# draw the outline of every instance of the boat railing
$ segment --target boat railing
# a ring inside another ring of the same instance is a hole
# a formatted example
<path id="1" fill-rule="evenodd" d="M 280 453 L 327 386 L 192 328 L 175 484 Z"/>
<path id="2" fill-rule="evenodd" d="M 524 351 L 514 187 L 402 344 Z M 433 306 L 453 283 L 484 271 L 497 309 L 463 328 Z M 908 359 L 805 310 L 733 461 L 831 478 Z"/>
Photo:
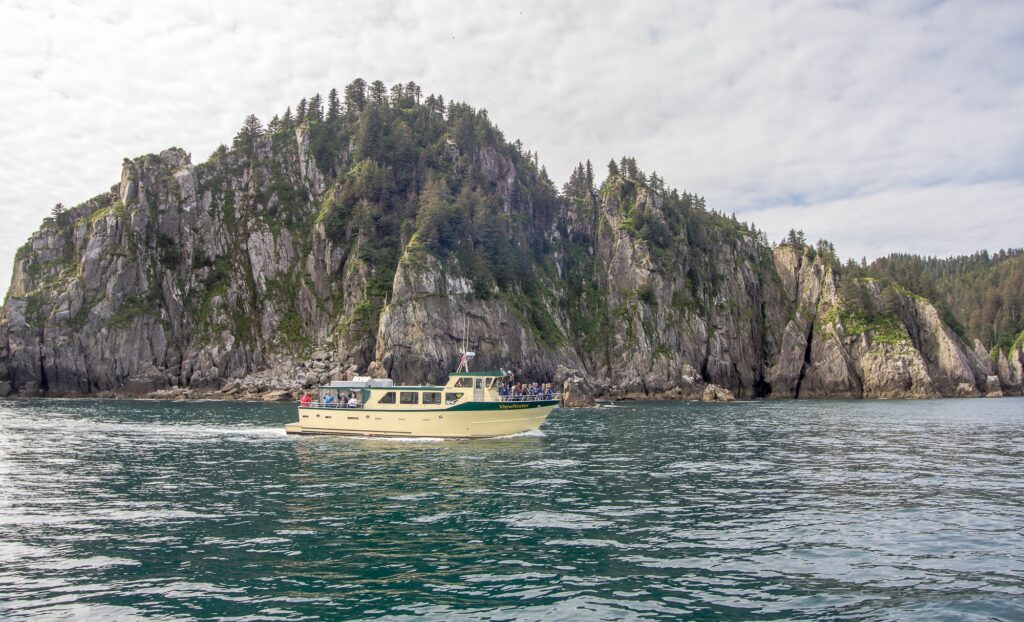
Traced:
<path id="1" fill-rule="evenodd" d="M 362 409 L 364 404 L 360 403 L 355 406 L 350 406 L 344 403 L 336 402 L 328 403 L 313 401 L 303 407 L 330 409 Z"/>
<path id="2" fill-rule="evenodd" d="M 533 395 L 525 394 L 499 396 L 498 401 L 505 402 L 524 402 L 539 401 L 560 400 L 561 393 L 556 393 L 542 393 Z"/>

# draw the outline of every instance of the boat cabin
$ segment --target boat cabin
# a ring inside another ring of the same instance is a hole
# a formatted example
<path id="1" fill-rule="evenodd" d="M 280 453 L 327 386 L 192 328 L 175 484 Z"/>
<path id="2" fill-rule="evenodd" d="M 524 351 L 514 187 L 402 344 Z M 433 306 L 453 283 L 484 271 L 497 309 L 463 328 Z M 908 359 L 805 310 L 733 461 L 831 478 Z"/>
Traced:
<path id="1" fill-rule="evenodd" d="M 350 381 L 334 381 L 327 385 L 318 387 L 316 403 L 311 407 L 347 407 L 346 396 L 355 395 L 358 408 L 393 410 L 406 410 L 443 409 L 467 402 L 503 401 L 498 392 L 498 384 L 507 377 L 504 371 L 453 372 L 445 386 L 395 386 L 390 379 L 372 379 L 368 377 L 357 377 Z"/>

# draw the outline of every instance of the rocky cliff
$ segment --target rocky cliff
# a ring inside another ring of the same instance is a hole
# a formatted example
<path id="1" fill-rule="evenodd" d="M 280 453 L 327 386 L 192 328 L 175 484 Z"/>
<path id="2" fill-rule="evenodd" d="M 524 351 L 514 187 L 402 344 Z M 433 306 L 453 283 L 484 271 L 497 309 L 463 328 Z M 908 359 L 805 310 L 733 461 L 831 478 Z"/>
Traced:
<path id="1" fill-rule="evenodd" d="M 0 392 L 22 395 L 67 394 L 216 395 L 275 399 L 320 382 L 365 373 L 387 375 L 403 383 L 441 380 L 456 364 L 463 338 L 478 353 L 477 367 L 515 369 L 525 376 L 569 383 L 580 400 L 598 396 L 695 399 L 723 388 L 743 397 L 916 397 L 1021 394 L 1023 350 L 989 356 L 979 344 L 969 345 L 941 321 L 933 305 L 892 285 L 863 279 L 856 307 L 838 293 L 837 264 L 801 244 L 771 248 L 754 228 L 707 210 L 700 198 L 666 188 L 657 175 L 646 176 L 626 158 L 599 187 L 581 169 L 559 194 L 531 154 L 505 141 L 483 112 L 400 91 L 389 100 L 347 101 L 344 114 L 277 120 L 266 130 L 250 127 L 201 165 L 179 148 L 124 161 L 120 181 L 107 192 L 49 219 L 18 252 L 12 282 L 0 315 Z"/>

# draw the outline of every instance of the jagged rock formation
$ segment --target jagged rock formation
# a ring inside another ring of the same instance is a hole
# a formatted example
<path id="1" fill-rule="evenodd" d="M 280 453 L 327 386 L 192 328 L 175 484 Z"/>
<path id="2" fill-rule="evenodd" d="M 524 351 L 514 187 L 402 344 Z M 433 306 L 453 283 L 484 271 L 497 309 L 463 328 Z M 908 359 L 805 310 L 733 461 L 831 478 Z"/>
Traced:
<path id="1" fill-rule="evenodd" d="M 728 390 L 713 384 L 710 384 L 705 387 L 701 400 L 705 402 L 726 402 L 735 401 L 735 398 L 732 393 Z"/>
<path id="2" fill-rule="evenodd" d="M 251 131 L 198 166 L 180 148 L 125 161 L 120 181 L 108 192 L 48 220 L 18 253 L 12 283 L 0 315 L 0 394 L 145 394 L 174 397 L 204 394 L 281 400 L 306 386 L 359 373 L 388 375 L 403 383 L 441 380 L 456 364 L 463 338 L 478 355 L 477 366 L 513 368 L 523 376 L 568 383 L 577 404 L 604 397 L 690 399 L 720 396 L 790 398 L 1021 395 L 1023 349 L 989 358 L 982 347 L 969 347 L 924 299 L 867 281 L 863 308 L 852 309 L 838 292 L 834 264 L 808 248 L 770 247 L 754 229 L 705 209 L 699 197 L 666 189 L 656 175 L 644 176 L 628 158 L 597 188 L 582 167 L 560 197 L 530 154 L 504 140 L 484 114 L 462 105 L 441 106 L 401 94 L 390 102 L 348 102 L 344 116 L 279 124 L 266 134 Z"/>
<path id="3" fill-rule="evenodd" d="M 929 301 L 874 280 L 864 283 L 870 320 L 862 313 L 851 312 L 837 293 L 835 277 L 819 259 L 810 260 L 788 247 L 776 249 L 776 262 L 794 306 L 794 315 L 787 325 L 780 355 L 769 376 L 775 397 L 922 398 L 944 396 L 1020 395 L 1020 384 L 1005 353 L 998 361 L 1006 360 L 1005 373 L 999 377 L 988 355 L 980 343 L 973 349 L 939 318 L 939 314 Z M 1022 353 L 1019 348 L 1011 354 L 1018 367 Z"/>

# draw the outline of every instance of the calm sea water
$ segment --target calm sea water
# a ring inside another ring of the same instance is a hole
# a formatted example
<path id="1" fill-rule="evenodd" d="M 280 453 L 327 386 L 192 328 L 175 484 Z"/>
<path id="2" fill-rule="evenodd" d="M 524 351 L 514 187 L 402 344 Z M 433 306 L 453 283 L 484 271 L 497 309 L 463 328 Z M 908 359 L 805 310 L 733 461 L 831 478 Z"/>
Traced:
<path id="1" fill-rule="evenodd" d="M 763 402 L 722 405 L 635 403 L 602 409 L 555 411 L 541 433 L 495 440 L 419 442 L 284 436 L 282 425 L 295 417 L 294 405 L 42 400 L 0 402 L 0 619 L 485 619 L 489 620 L 752 619 L 1024 619 L 1024 399 L 904 402 Z"/>

